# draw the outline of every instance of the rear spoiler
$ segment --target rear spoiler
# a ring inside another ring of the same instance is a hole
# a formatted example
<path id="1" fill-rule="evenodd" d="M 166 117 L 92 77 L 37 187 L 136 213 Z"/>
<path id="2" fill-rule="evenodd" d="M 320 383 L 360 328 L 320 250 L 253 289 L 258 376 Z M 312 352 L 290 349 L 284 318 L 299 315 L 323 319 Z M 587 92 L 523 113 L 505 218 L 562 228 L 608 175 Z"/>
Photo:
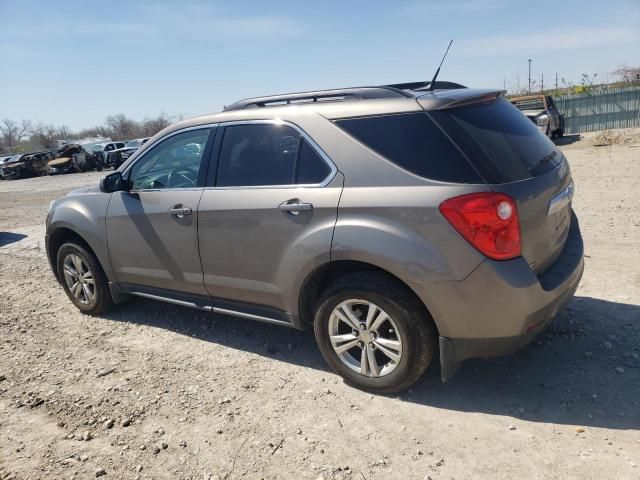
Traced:
<path id="1" fill-rule="evenodd" d="M 446 109 L 481 103 L 489 103 L 503 97 L 506 92 L 502 90 L 482 90 L 469 94 L 470 90 L 454 90 L 450 91 L 442 92 L 438 95 L 424 94 L 416 99 L 425 110 L 437 110 Z M 454 92 L 467 93 L 464 95 L 453 95 Z"/>

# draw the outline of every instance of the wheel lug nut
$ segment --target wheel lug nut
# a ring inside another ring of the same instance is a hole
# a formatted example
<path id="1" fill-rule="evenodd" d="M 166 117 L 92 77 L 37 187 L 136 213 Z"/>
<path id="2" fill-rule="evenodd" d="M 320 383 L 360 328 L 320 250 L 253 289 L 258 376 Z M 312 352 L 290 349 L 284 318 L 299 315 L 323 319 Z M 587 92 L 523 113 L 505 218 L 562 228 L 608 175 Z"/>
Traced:
<path id="1" fill-rule="evenodd" d="M 365 330 L 366 328 L 366 326 L 363 322 L 361 325 L 360 323 L 360 328 L 361 330 Z"/>
<path id="2" fill-rule="evenodd" d="M 353 330 L 352 333 L 354 336 L 358 336 L 359 334 L 360 333 L 356 330 Z"/>
<path id="3" fill-rule="evenodd" d="M 359 342 L 358 345 L 360 348 L 364 348 L 364 344 L 363 342 Z"/>

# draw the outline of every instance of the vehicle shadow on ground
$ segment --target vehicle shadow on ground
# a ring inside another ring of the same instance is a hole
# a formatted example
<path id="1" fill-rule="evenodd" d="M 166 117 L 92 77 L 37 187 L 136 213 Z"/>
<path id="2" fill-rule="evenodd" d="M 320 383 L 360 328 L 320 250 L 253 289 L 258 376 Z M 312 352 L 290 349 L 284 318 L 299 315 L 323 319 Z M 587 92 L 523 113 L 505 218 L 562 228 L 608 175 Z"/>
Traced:
<path id="1" fill-rule="evenodd" d="M 559 146 L 563 146 L 571 144 L 577 142 L 581 139 L 581 135 L 579 134 L 568 134 L 561 137 L 557 138 L 553 140 L 556 145 Z"/>
<path id="2" fill-rule="evenodd" d="M 468 360 L 448 384 L 440 383 L 437 360 L 414 388 L 398 396 L 401 400 L 431 407 L 520 418 L 528 421 L 620 429 L 640 429 L 640 306 L 606 301 L 587 297 L 576 297 L 546 333 L 520 352 L 507 357 L 484 360 Z M 133 300 L 105 316 L 109 319 L 163 328 L 198 339 L 257 354 L 277 360 L 315 369 L 328 370 L 317 348 L 311 331 L 303 332 L 241 319 L 209 314 L 180 307 L 139 299 Z"/>
<path id="3" fill-rule="evenodd" d="M 18 242 L 27 237 L 27 235 L 23 234 L 16 233 L 10 232 L 0 232 L 0 247 L 8 245 L 12 243 Z"/>

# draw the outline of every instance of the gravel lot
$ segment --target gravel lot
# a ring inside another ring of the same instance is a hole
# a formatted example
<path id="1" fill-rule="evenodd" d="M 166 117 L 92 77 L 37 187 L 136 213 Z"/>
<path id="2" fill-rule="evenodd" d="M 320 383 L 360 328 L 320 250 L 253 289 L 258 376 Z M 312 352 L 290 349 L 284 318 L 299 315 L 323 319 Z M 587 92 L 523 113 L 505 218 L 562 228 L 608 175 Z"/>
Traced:
<path id="1" fill-rule="evenodd" d="M 576 297 L 545 336 L 514 356 L 497 359 L 468 361 L 449 384 L 440 384 L 435 367 L 411 390 L 400 396 L 372 396 L 349 387 L 326 368 L 310 334 L 135 298 L 104 317 L 87 317 L 76 311 L 50 273 L 44 254 L 42 225 L 49 201 L 74 188 L 95 183 L 103 174 L 91 173 L 0 182 L 0 479 L 71 478 L 104 478 L 290 479 L 417 479 L 518 478 L 561 479 L 640 478 L 640 132 L 635 130 L 613 139 L 613 145 L 595 147 L 597 136 L 565 137 L 562 147 L 570 161 L 577 189 L 574 205 L 580 219 L 586 246 L 586 271 Z"/>

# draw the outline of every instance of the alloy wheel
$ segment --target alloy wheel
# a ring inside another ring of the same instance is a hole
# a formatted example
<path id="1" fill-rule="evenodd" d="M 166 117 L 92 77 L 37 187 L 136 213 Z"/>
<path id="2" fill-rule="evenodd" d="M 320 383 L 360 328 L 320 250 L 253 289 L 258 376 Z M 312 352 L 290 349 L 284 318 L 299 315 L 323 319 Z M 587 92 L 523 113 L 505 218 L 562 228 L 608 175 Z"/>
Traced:
<path id="1" fill-rule="evenodd" d="M 94 277 L 86 261 L 79 255 L 75 253 L 70 253 L 65 258 L 63 264 L 63 271 L 66 284 L 69 290 L 76 300 L 81 303 L 87 305 L 92 303 L 96 294 L 96 290 Z"/>
<path id="2" fill-rule="evenodd" d="M 403 347 L 397 326 L 391 317 L 379 306 L 367 300 L 349 299 L 342 302 L 335 307 L 331 313 L 328 326 L 331 344 L 335 352 L 343 363 L 352 370 L 368 377 L 381 377 L 389 374 L 399 365 L 403 352 Z"/>

